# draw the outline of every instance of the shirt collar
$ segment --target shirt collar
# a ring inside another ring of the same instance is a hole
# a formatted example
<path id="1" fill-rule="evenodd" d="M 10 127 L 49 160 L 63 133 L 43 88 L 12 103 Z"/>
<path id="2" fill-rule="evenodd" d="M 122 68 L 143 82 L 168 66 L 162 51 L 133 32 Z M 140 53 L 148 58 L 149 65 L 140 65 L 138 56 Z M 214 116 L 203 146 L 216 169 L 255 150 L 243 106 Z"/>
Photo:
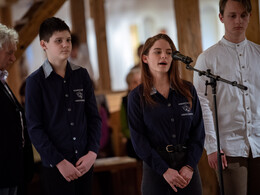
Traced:
<path id="1" fill-rule="evenodd" d="M 153 95 L 157 93 L 157 91 L 155 87 L 152 87 L 151 90 L 150 95 Z"/>
<path id="2" fill-rule="evenodd" d="M 8 76 L 8 71 L 6 70 L 2 70 L 4 71 L 0 70 L 0 78 L 1 82 L 6 82 L 6 80 Z"/>
<path id="3" fill-rule="evenodd" d="M 157 93 L 158 92 L 156 88 L 154 87 L 152 87 L 151 90 L 150 95 L 153 95 Z M 170 86 L 170 90 L 174 90 L 172 86 Z"/>
<path id="4" fill-rule="evenodd" d="M 45 78 L 49 77 L 51 73 L 53 70 L 53 69 L 49 61 L 47 60 L 49 59 L 46 59 L 43 65 L 41 66 L 43 66 L 43 70 L 44 72 Z M 67 62 L 67 66 L 69 65 L 71 69 L 72 70 L 76 70 L 80 68 L 80 67 L 69 62 Z"/>
<path id="5" fill-rule="evenodd" d="M 223 37 L 221 40 L 222 43 L 230 47 L 235 48 L 239 46 L 243 47 L 244 46 L 247 44 L 248 40 L 245 38 L 246 39 L 239 43 L 234 43 L 229 41 Z"/>

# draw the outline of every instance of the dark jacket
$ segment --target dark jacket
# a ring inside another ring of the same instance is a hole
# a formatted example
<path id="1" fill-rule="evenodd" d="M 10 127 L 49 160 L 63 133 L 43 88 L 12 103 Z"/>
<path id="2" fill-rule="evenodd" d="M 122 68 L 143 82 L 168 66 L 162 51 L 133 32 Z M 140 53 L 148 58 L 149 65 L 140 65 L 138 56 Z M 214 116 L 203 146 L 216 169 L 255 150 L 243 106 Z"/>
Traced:
<path id="1" fill-rule="evenodd" d="M 128 118 L 131 135 L 131 139 L 136 152 L 138 156 L 160 175 L 163 175 L 169 167 L 173 167 L 169 163 L 167 164 L 158 151 L 164 148 L 168 145 L 175 145 L 173 146 L 184 145 L 187 149 L 187 156 L 184 163 L 180 166 L 188 165 L 195 169 L 202 155 L 205 137 L 205 133 L 202 113 L 199 100 L 194 86 L 189 83 L 192 97 L 192 108 L 190 105 L 186 97 L 182 95 L 172 88 L 170 88 L 168 97 L 167 99 L 154 88 L 152 88 L 150 94 L 156 104 L 152 105 L 145 102 L 143 94 L 143 86 L 142 84 L 132 90 L 128 96 Z"/>
<path id="2" fill-rule="evenodd" d="M 98 153 L 100 143 L 101 129 L 101 119 L 97 108 L 95 95 L 91 80 L 86 69 L 80 67 L 67 62 L 65 77 L 63 78 L 54 71 L 48 60 L 46 60 L 42 66 L 28 77 L 26 81 L 26 101 L 25 105 L 28 130 L 31 140 L 41 157 L 42 165 L 45 167 L 54 167 L 60 162 L 65 159 L 74 164 L 83 156 L 85 155 L 90 151 Z"/>
<path id="3" fill-rule="evenodd" d="M 24 160 L 29 160 L 26 158 L 24 159 L 24 156 L 29 156 L 30 162 L 33 166 L 33 160 L 31 144 L 27 133 L 24 115 L 24 111 L 22 107 L 13 94 L 14 101 L 8 93 L 1 81 L 0 82 L 0 177 L 0 188 L 10 187 L 19 185 L 25 180 L 24 176 L 24 172 L 25 166 L 30 166 L 30 164 L 24 164 Z M 22 127 L 21 123 L 20 112 L 22 113 L 23 119 L 25 142 L 25 144 L 23 148 L 23 145 Z M 29 177 L 33 176 L 31 173 Z M 25 173 L 28 174 L 28 172 Z"/>

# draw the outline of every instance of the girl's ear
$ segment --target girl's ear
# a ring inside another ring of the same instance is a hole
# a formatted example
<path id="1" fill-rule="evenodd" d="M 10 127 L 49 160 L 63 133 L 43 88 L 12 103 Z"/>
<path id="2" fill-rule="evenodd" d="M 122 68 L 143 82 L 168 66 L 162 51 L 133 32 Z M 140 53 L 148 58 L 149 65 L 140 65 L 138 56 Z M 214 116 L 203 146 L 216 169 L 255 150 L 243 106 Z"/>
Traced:
<path id="1" fill-rule="evenodd" d="M 144 55 L 142 55 L 142 59 L 144 63 L 148 63 L 148 59 L 147 61 L 148 56 Z"/>

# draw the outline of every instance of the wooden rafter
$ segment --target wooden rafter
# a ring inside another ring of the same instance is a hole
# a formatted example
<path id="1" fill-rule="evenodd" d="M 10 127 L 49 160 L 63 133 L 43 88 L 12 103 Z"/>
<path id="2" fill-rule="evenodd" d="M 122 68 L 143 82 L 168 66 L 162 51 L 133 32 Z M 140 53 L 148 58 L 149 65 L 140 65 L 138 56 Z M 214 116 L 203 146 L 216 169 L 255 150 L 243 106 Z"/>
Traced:
<path id="1" fill-rule="evenodd" d="M 67 0 L 45 0 L 43 1 L 36 1 L 20 21 L 15 28 L 19 34 L 19 42 L 16 53 L 16 59 L 20 58 L 26 49 L 35 38 L 38 34 L 38 32 L 40 25 L 46 18 L 51 17 L 57 12 L 64 3 Z"/>

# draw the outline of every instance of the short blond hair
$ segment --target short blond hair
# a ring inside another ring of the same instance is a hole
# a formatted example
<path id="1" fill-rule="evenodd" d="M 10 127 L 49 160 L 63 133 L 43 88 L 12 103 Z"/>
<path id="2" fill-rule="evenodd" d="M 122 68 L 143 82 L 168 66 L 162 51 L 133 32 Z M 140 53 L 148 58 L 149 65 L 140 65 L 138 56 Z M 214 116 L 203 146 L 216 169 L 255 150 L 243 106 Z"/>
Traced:
<path id="1" fill-rule="evenodd" d="M 7 27 L 7 26 L 0 23 L 0 49 L 2 49 L 4 44 L 6 43 L 9 44 L 16 45 L 18 42 L 19 36 L 17 32 L 13 29 Z"/>
<path id="2" fill-rule="evenodd" d="M 129 86 L 131 82 L 134 75 L 136 74 L 140 74 L 141 76 L 141 69 L 139 68 L 135 68 L 131 70 L 130 71 L 127 75 L 126 77 L 126 81 L 128 85 Z"/>

